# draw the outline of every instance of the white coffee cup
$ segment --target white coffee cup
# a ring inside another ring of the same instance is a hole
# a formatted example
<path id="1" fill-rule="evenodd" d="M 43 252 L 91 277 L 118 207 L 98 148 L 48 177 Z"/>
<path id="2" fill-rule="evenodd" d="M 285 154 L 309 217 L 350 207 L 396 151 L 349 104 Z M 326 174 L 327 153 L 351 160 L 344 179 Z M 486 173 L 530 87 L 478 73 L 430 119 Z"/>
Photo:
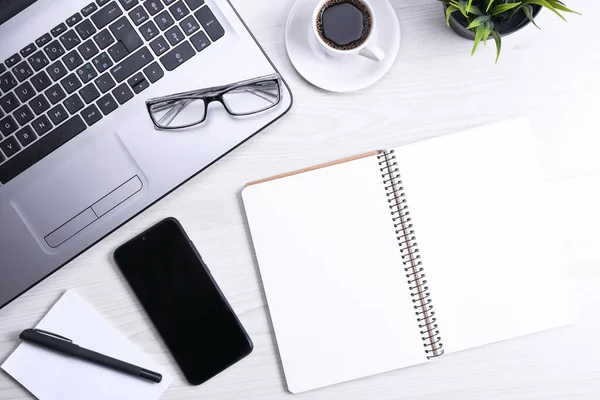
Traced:
<path id="1" fill-rule="evenodd" d="M 330 46 L 321 36 L 318 25 L 319 15 L 324 5 L 332 0 L 321 0 L 318 3 L 313 14 L 312 23 L 313 31 L 317 41 L 328 55 L 338 58 L 351 58 L 357 56 L 361 56 L 377 62 L 382 62 L 385 58 L 385 52 L 374 43 L 374 34 L 376 31 L 376 16 L 368 0 L 353 0 L 363 4 L 370 14 L 371 18 L 371 25 L 369 34 L 360 45 L 351 49 L 340 49 Z"/>

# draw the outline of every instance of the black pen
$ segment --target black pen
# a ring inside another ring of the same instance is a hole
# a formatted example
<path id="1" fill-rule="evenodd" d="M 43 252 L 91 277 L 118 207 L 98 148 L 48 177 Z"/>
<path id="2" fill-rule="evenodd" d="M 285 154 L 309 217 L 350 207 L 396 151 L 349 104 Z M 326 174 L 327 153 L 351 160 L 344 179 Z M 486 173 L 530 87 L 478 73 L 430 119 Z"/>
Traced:
<path id="1" fill-rule="evenodd" d="M 114 370 L 138 377 L 145 380 L 157 383 L 161 382 L 162 378 L 161 374 L 136 366 L 84 348 L 74 344 L 72 340 L 53 333 L 37 329 L 27 329 L 19 335 L 20 339 L 26 342 L 32 343 L 59 353 L 82 359 Z"/>

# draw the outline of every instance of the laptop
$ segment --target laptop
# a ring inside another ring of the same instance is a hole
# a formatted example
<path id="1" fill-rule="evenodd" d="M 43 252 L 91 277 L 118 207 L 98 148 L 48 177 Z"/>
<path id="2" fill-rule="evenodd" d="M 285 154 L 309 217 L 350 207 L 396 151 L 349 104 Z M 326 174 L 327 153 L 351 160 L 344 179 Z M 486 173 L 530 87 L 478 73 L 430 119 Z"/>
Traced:
<path id="1" fill-rule="evenodd" d="M 285 114 L 291 108 L 292 96 L 288 86 L 282 80 L 280 102 L 270 110 L 252 116 L 236 117 L 229 115 L 220 103 L 210 103 L 208 118 L 201 126 L 181 131 L 162 131 L 155 128 L 148 114 L 145 100 L 194 89 L 218 86 L 277 73 L 275 68 L 228 0 L 0 0 L 0 193 L 0 308 L 7 304 L 141 212 Z"/>

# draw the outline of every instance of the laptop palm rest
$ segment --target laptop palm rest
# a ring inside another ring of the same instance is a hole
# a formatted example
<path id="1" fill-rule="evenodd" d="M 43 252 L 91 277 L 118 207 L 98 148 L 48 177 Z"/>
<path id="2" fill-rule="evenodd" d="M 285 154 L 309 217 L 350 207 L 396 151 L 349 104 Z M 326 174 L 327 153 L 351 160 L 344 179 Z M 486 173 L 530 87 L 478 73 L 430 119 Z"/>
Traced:
<path id="1" fill-rule="evenodd" d="M 107 215 L 143 189 L 144 178 L 142 172 L 121 141 L 114 133 L 108 133 L 95 140 L 89 141 L 86 146 L 79 146 L 77 154 L 68 154 L 61 164 L 46 173 L 43 180 L 31 184 L 19 192 L 11 195 L 11 203 L 25 224 L 38 242 L 46 251 L 59 248 L 69 240 Z"/>

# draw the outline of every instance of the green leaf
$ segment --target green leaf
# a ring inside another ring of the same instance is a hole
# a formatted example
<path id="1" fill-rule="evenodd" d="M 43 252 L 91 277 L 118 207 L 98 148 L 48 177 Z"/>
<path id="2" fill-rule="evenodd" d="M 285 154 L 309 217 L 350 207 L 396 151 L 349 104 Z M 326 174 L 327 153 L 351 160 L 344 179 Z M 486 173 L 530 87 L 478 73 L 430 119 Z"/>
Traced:
<path id="1" fill-rule="evenodd" d="M 470 13 L 471 7 L 473 0 L 468 0 L 468 2 L 466 8 L 467 13 Z"/>
<path id="2" fill-rule="evenodd" d="M 562 14 L 547 1 L 545 0 L 525 0 L 521 3 L 524 4 L 532 4 L 539 5 L 546 8 L 550 10 L 560 17 L 562 20 L 566 21 L 566 20 Z"/>
<path id="3" fill-rule="evenodd" d="M 458 8 L 454 6 L 449 6 L 446 11 L 446 21 L 448 26 L 450 26 L 450 18 L 453 13 L 459 10 L 458 9 Z"/>
<path id="4" fill-rule="evenodd" d="M 487 45 L 487 40 L 491 34 L 491 33 L 494 28 L 494 24 L 492 21 L 488 21 L 483 24 L 483 39 L 484 45 L 488 46 Z"/>
<path id="5" fill-rule="evenodd" d="M 495 0 L 489 0 L 489 2 L 486 9 L 486 13 L 489 12 L 489 11 Z"/>
<path id="6" fill-rule="evenodd" d="M 555 0 L 546 0 L 556 9 L 565 12 L 581 15 L 581 13 L 574 11 L 566 7 L 561 1 Z"/>
<path id="7" fill-rule="evenodd" d="M 535 26 L 539 29 L 541 29 L 537 24 L 535 21 L 533 14 L 533 7 L 530 5 L 525 5 L 521 7 L 527 17 L 534 26 Z"/>
<path id="8" fill-rule="evenodd" d="M 488 21 L 490 21 L 491 17 L 488 15 L 482 15 L 484 16 L 480 16 L 471 21 L 471 22 L 467 28 L 468 29 L 473 30 L 473 29 L 478 27 Z"/>
<path id="9" fill-rule="evenodd" d="M 474 44 L 471 55 L 472 56 L 474 55 L 477 49 L 479 44 L 481 41 L 483 37 L 483 26 L 480 25 L 475 28 L 475 35 Z"/>
<path id="10" fill-rule="evenodd" d="M 492 35 L 494 39 L 496 44 L 497 52 L 495 63 L 498 63 L 499 58 L 501 51 L 502 44 L 501 43 L 501 37 L 499 33 L 495 29 L 492 31 Z"/>
<path id="11" fill-rule="evenodd" d="M 492 16 L 504 13 L 513 9 L 521 5 L 521 2 L 518 2 L 514 3 L 500 4 L 494 7 L 490 13 Z"/>

